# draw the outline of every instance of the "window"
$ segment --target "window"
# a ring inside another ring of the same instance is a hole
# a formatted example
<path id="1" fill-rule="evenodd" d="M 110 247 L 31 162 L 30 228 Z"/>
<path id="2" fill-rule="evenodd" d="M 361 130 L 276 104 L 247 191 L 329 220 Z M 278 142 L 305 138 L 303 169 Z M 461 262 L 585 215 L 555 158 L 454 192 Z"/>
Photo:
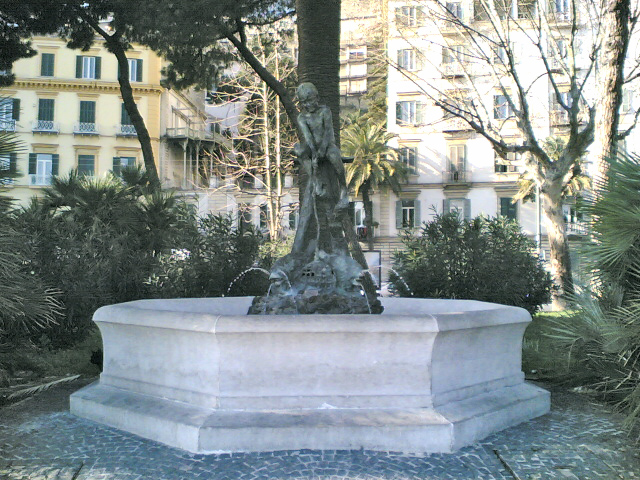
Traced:
<path id="1" fill-rule="evenodd" d="M 113 157 L 113 166 L 112 170 L 115 176 L 122 176 L 122 170 L 127 167 L 132 167 L 136 165 L 136 157 L 129 157 L 121 156 L 119 157 Z"/>
<path id="2" fill-rule="evenodd" d="M 413 175 L 417 174 L 417 147 L 411 147 L 405 146 L 399 148 L 399 159 L 407 168 L 408 173 Z"/>
<path id="3" fill-rule="evenodd" d="M 411 6 L 403 6 L 396 9 L 396 22 L 398 26 L 411 27 L 420 26 L 424 24 L 425 15 L 423 9 L 419 7 Z"/>
<path id="4" fill-rule="evenodd" d="M 508 65 L 508 60 L 507 49 L 503 46 L 497 46 L 493 52 L 493 65 Z"/>
<path id="5" fill-rule="evenodd" d="M 55 99 L 44 99 L 40 98 L 38 102 L 38 120 L 46 122 L 53 122 L 54 118 L 54 107 Z"/>
<path id="6" fill-rule="evenodd" d="M 138 58 L 128 58 L 126 62 L 129 62 L 129 82 L 142 82 L 142 59 Z"/>
<path id="7" fill-rule="evenodd" d="M 444 200 L 444 205 L 443 209 L 445 214 L 450 213 L 457 212 L 463 219 L 468 220 L 471 218 L 470 199 L 462 198 L 451 198 Z"/>
<path id="8" fill-rule="evenodd" d="M 28 173 L 30 177 L 30 185 L 50 185 L 52 176 L 58 174 L 59 162 L 59 154 L 30 153 L 29 158 Z"/>
<path id="9" fill-rule="evenodd" d="M 41 70 L 40 75 L 44 77 L 54 77 L 54 67 L 55 55 L 50 53 L 43 53 L 41 57 Z"/>
<path id="10" fill-rule="evenodd" d="M 442 63 L 446 65 L 449 64 L 461 64 L 465 63 L 466 59 L 466 51 L 464 45 L 451 45 L 443 48 L 443 58 Z"/>
<path id="11" fill-rule="evenodd" d="M 80 112 L 79 119 L 80 123 L 88 123 L 95 124 L 95 107 L 96 105 L 94 101 L 80 101 Z"/>
<path id="12" fill-rule="evenodd" d="M 412 228 L 420 225 L 420 202 L 417 200 L 400 200 L 396 202 L 396 228 L 399 229 Z"/>
<path id="13" fill-rule="evenodd" d="M 462 5 L 460 2 L 446 2 L 446 8 L 449 13 L 454 17 L 458 19 L 462 19 L 463 18 L 463 14 Z"/>
<path id="14" fill-rule="evenodd" d="M 509 102 L 509 98 L 505 95 L 494 95 L 494 119 L 505 120 L 513 116 L 513 111 Z"/>
<path id="15" fill-rule="evenodd" d="M 633 92 L 630 90 L 625 88 L 622 92 L 622 95 L 620 107 L 620 113 L 624 114 L 628 113 L 633 112 L 633 105 L 632 101 L 633 97 Z"/>
<path id="16" fill-rule="evenodd" d="M 261 230 L 266 230 L 268 227 L 268 208 L 267 204 L 263 204 L 261 205 L 260 206 L 260 215 L 259 226 Z"/>
<path id="17" fill-rule="evenodd" d="M 474 0 L 473 4 L 474 6 L 474 21 L 485 21 L 489 20 L 490 16 L 489 17 L 489 12 L 486 8 L 483 0 Z"/>
<path id="18" fill-rule="evenodd" d="M 288 215 L 288 223 L 289 229 L 294 230 L 296 229 L 297 225 L 298 216 L 298 212 L 296 211 L 290 211 Z"/>
<path id="19" fill-rule="evenodd" d="M 449 149 L 448 168 L 449 180 L 454 182 L 459 181 L 464 181 L 466 166 L 466 145 L 451 145 Z"/>
<path id="20" fill-rule="evenodd" d="M 19 119 L 20 115 L 20 99 L 4 98 L 0 100 L 0 131 L 15 131 L 16 123 Z"/>
<path id="21" fill-rule="evenodd" d="M 416 49 L 410 48 L 408 49 L 404 49 L 398 50 L 397 54 L 397 62 L 399 67 L 411 71 L 418 70 L 417 53 Z"/>
<path id="22" fill-rule="evenodd" d="M 536 17 L 536 0 L 518 0 L 517 4 L 518 12 L 518 19 L 532 19 Z"/>
<path id="23" fill-rule="evenodd" d="M 350 61 L 357 61 L 366 59 L 366 46 L 362 47 L 359 47 L 351 49 L 348 50 L 348 54 L 347 56 Z"/>
<path id="24" fill-rule="evenodd" d="M 124 103 L 122 103 L 121 108 L 121 124 L 124 125 L 133 125 L 130 117 L 125 107 Z"/>
<path id="25" fill-rule="evenodd" d="M 413 101 L 401 101 L 396 103 L 396 119 L 398 124 L 403 125 L 418 125 L 424 123 L 424 104 L 420 102 L 412 100 Z"/>
<path id="26" fill-rule="evenodd" d="M 502 173 L 519 172 L 519 163 L 521 158 L 521 154 L 513 152 L 508 152 L 506 158 L 500 157 L 496 152 L 494 157 L 495 173 Z"/>
<path id="27" fill-rule="evenodd" d="M 17 152 L 12 152 L 7 154 L 0 154 L 0 186 L 4 186 L 13 184 L 13 178 L 7 178 L 17 172 Z"/>
<path id="28" fill-rule="evenodd" d="M 512 197 L 499 197 L 500 206 L 500 210 L 499 214 L 501 217 L 505 217 L 511 220 L 516 220 L 516 222 L 518 218 L 517 213 L 517 203 L 514 203 Z"/>
<path id="29" fill-rule="evenodd" d="M 556 20 L 560 22 L 565 22 L 571 20 L 571 0 L 551 0 L 552 11 L 555 15 Z"/>
<path id="30" fill-rule="evenodd" d="M 78 175 L 83 176 L 93 176 L 95 172 L 95 155 L 78 155 L 78 165 L 77 167 Z"/>
<path id="31" fill-rule="evenodd" d="M 76 56 L 76 78 L 83 79 L 100 79 L 101 75 L 101 58 L 93 56 Z"/>
<path id="32" fill-rule="evenodd" d="M 251 228 L 252 224 L 251 205 L 247 204 L 239 204 L 237 214 L 237 225 L 240 232 L 248 231 Z"/>

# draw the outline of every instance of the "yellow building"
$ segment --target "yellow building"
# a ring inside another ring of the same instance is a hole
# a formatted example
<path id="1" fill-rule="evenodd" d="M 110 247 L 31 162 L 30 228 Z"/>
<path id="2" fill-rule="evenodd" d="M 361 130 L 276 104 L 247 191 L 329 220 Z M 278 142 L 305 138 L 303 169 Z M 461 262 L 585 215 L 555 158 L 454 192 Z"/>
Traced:
<path id="1" fill-rule="evenodd" d="M 133 126 L 124 108 L 117 79 L 118 67 L 115 56 L 104 48 L 104 42 L 98 39 L 89 51 L 71 50 L 59 37 L 33 37 L 33 46 L 38 55 L 17 61 L 12 68 L 17 80 L 12 86 L 0 90 L 0 130 L 15 131 L 23 144 L 23 150 L 13 157 L 0 160 L 14 163 L 20 176 L 13 181 L 9 194 L 23 204 L 51 183 L 52 175 L 66 175 L 74 167 L 81 174 L 100 177 L 127 165 L 143 164 L 141 149 Z M 164 187 L 190 191 L 198 189 L 202 182 L 198 174 L 202 152 L 214 144 L 214 134 L 208 131 L 204 106 L 204 93 L 182 92 L 163 88 L 160 83 L 163 60 L 147 48 L 135 45 L 128 52 L 131 84 L 136 102 L 148 129 L 160 178 Z"/>

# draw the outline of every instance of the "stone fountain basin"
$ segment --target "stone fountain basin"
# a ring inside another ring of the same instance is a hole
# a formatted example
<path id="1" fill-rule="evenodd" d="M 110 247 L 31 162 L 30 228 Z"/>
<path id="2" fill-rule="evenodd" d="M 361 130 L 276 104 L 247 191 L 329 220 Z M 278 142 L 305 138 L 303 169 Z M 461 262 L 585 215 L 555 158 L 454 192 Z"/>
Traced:
<path id="1" fill-rule="evenodd" d="M 266 451 L 301 449 L 361 449 L 413 452 L 451 452 L 495 432 L 549 412 L 549 392 L 524 382 L 521 366 L 521 343 L 530 315 L 524 309 L 475 301 L 385 298 L 383 315 L 298 315 L 246 316 L 252 297 L 144 300 L 102 307 L 94 315 L 104 342 L 104 369 L 98 381 L 71 395 L 71 413 L 191 452 Z"/>

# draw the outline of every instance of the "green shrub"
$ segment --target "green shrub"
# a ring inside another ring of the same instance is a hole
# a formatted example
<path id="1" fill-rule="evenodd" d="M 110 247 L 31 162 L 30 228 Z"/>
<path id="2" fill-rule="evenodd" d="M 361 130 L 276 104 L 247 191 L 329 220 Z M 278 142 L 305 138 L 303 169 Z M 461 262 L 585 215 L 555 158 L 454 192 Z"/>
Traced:
<path id="1" fill-rule="evenodd" d="M 190 226 L 184 226 L 181 239 L 175 244 L 176 248 L 171 251 L 158 256 L 156 266 L 146 283 L 149 296 L 157 298 L 238 296 L 264 294 L 268 286 L 268 277 L 263 271 L 251 268 L 259 262 L 259 252 L 262 241 L 262 235 L 254 229 L 250 228 L 241 232 L 233 228 L 232 220 L 229 216 L 209 215 L 199 219 L 193 218 Z"/>
<path id="2" fill-rule="evenodd" d="M 551 284 L 550 276 L 544 269 L 539 259 L 533 254 L 534 244 L 521 231 L 517 223 L 500 218 L 477 217 L 469 221 L 464 220 L 456 213 L 436 215 L 433 221 L 423 224 L 419 235 L 406 234 L 403 238 L 404 250 L 394 254 L 394 271 L 391 275 L 392 290 L 401 295 L 418 297 L 472 299 L 522 307 L 533 313 L 550 300 Z"/>

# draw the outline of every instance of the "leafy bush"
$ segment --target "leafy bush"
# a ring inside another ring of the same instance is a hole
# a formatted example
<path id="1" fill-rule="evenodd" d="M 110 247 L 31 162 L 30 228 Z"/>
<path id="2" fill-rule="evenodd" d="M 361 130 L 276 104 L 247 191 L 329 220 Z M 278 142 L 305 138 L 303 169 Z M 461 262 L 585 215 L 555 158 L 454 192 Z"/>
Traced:
<path id="1" fill-rule="evenodd" d="M 416 236 L 408 233 L 403 237 L 404 250 L 394 254 L 394 268 L 398 274 L 392 273 L 390 278 L 393 290 L 402 296 L 441 298 L 473 299 L 523 307 L 532 313 L 550 300 L 551 284 L 550 276 L 544 269 L 539 259 L 533 254 L 534 244 L 521 231 L 517 223 L 500 218 L 477 217 L 469 221 L 462 220 L 457 213 L 437 215 L 433 221 L 423 224 L 420 235 Z"/>
<path id="2" fill-rule="evenodd" d="M 263 271 L 251 269 L 258 261 L 262 235 L 252 228 L 241 231 L 233 228 L 231 217 L 210 215 L 198 219 L 193 217 L 190 225 L 184 225 L 181 238 L 172 251 L 159 255 L 157 265 L 147 282 L 149 295 L 156 298 L 229 296 L 256 295 L 265 293 L 268 285 L 268 277 Z"/>
<path id="3" fill-rule="evenodd" d="M 148 193 L 137 184 L 130 186 L 117 178 L 87 179 L 73 173 L 67 178 L 56 178 L 42 199 L 34 199 L 30 206 L 14 213 L 12 223 L 23 245 L 21 260 L 25 271 L 33 273 L 32 285 L 36 278 L 59 291 L 58 297 L 65 314 L 30 339 L 55 349 L 67 347 L 82 340 L 92 327 L 92 315 L 99 306 L 150 297 L 193 297 L 225 295 L 233 279 L 257 262 L 261 235 L 253 230 L 240 234 L 234 230 L 229 218 L 210 216 L 198 220 L 194 208 L 163 192 Z M 263 293 L 266 289 L 266 274 L 250 272 L 237 281 L 230 294 L 237 295 Z M 185 259 L 175 252 L 190 252 Z"/>

